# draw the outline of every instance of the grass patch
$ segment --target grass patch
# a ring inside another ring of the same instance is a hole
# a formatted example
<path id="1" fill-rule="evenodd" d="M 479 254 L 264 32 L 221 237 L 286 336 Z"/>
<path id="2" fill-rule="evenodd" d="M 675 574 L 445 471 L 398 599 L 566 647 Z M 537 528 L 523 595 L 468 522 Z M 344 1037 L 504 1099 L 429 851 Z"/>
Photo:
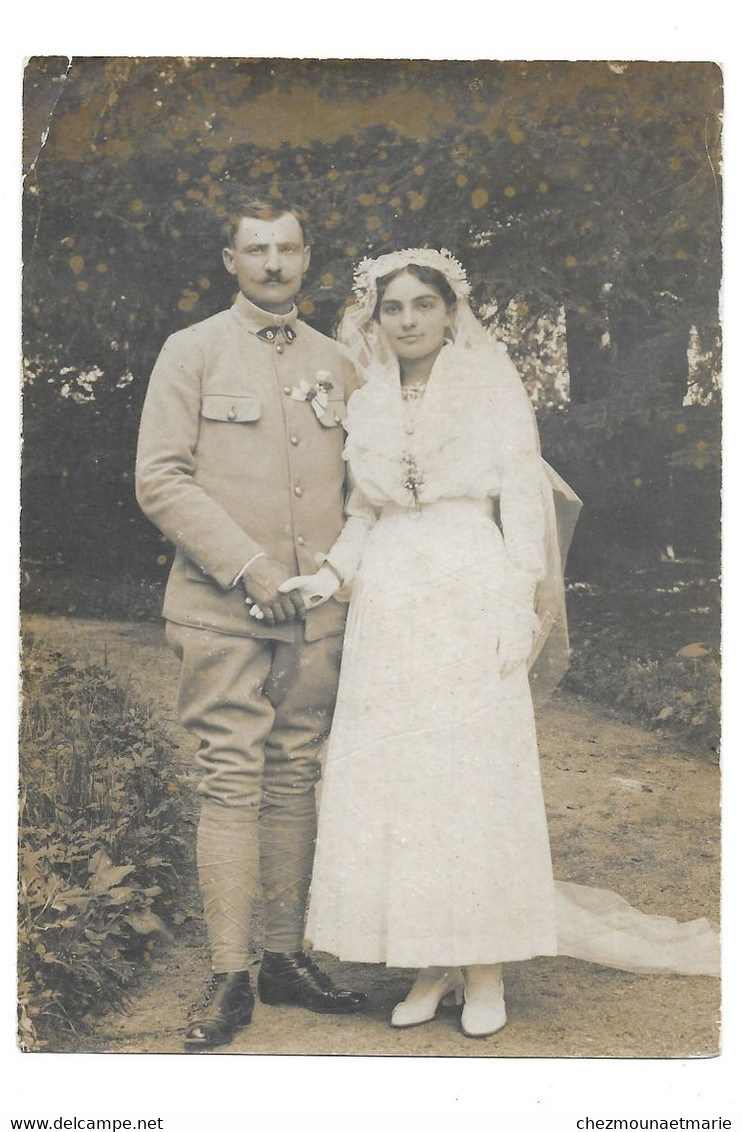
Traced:
<path id="1" fill-rule="evenodd" d="M 147 963 L 158 939 L 169 936 L 168 923 L 183 921 L 177 905 L 185 855 L 186 791 L 173 763 L 173 747 L 161 723 L 102 667 L 82 665 L 30 642 L 24 648 L 20 740 L 19 969 L 20 1045 L 26 1049 L 44 1049 L 58 1036 L 85 1024 L 85 1018 L 106 1009 L 122 1007 L 139 964 Z"/>

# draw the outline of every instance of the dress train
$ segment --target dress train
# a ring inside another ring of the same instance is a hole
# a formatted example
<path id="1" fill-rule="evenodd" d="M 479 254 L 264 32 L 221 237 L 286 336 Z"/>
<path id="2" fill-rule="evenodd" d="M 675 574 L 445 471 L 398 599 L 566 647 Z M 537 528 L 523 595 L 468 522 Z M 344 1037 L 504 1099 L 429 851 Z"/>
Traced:
<path id="1" fill-rule="evenodd" d="M 719 936 L 708 920 L 703 918 L 683 923 L 669 917 L 642 913 L 617 894 L 606 889 L 555 881 L 555 904 L 558 954 L 636 973 L 698 975 L 719 976 L 720 970 Z"/>

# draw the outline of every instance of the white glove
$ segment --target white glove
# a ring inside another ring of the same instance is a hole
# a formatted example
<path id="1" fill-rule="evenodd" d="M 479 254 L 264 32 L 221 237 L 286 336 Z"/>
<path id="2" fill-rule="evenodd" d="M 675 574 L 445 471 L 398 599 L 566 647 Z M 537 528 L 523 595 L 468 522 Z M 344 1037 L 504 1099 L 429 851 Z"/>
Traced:
<path id="1" fill-rule="evenodd" d="M 307 608 L 314 608 L 322 604 L 331 598 L 341 586 L 341 581 L 332 570 L 327 567 L 322 567 L 315 574 L 296 576 L 288 579 L 279 585 L 279 592 L 286 594 L 294 590 L 300 593 Z"/>
<path id="2" fill-rule="evenodd" d="M 498 655 L 501 676 L 505 678 L 519 667 L 526 664 L 531 654 L 535 638 L 541 627 L 539 619 L 533 610 L 526 607 L 508 605 L 502 614 L 498 647 Z"/>

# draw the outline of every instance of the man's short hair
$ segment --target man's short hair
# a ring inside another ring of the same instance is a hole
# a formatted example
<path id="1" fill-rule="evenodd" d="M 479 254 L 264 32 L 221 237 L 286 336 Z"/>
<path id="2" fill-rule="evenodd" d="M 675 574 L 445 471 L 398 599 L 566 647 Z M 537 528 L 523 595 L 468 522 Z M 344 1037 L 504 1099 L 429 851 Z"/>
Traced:
<path id="1" fill-rule="evenodd" d="M 271 199 L 255 196 L 245 191 L 232 193 L 226 203 L 229 212 L 221 227 L 221 233 L 224 245 L 232 247 L 240 223 L 243 218 L 259 219 L 265 221 L 274 221 L 287 214 L 293 215 L 297 220 L 302 230 L 302 237 L 305 245 L 309 245 L 310 239 L 304 212 L 290 203 L 277 199 Z"/>

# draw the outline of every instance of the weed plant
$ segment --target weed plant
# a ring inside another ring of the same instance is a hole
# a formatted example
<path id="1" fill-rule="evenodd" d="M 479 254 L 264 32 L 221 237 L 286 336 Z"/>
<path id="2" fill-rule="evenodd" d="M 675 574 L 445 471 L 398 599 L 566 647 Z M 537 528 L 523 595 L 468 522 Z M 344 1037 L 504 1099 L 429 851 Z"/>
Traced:
<path id="1" fill-rule="evenodd" d="M 86 1017 L 103 1009 L 122 1006 L 139 963 L 148 961 L 156 938 L 169 935 L 166 921 L 174 912 L 184 854 L 185 792 L 173 761 L 173 743 L 146 706 L 134 701 L 105 667 L 82 665 L 29 641 L 24 650 L 20 742 L 19 961 L 20 1045 L 27 1049 L 42 1049 L 64 1030 L 75 1029 Z"/>

